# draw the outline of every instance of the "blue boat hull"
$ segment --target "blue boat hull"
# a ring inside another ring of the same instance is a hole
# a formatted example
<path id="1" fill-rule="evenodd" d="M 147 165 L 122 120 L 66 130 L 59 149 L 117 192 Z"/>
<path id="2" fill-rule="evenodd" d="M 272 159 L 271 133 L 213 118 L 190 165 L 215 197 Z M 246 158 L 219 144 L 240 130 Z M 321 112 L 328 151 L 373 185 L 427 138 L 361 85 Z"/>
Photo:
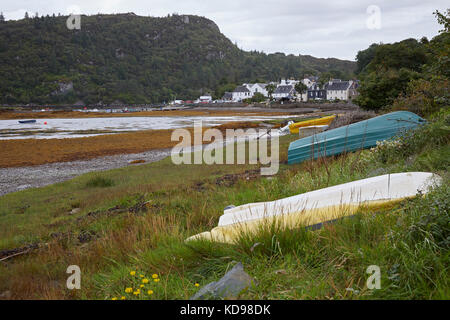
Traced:
<path id="1" fill-rule="evenodd" d="M 376 117 L 346 126 L 327 131 L 292 142 L 289 147 L 288 154 L 288 163 L 293 164 L 302 162 L 306 160 L 315 159 L 320 157 L 336 155 L 376 146 L 377 141 L 382 141 L 391 138 L 416 127 L 420 124 L 425 122 L 425 120 L 411 112 L 403 111 L 399 111 Z"/>
<path id="2" fill-rule="evenodd" d="M 36 120 L 19 120 L 19 123 L 25 124 L 32 123 L 36 123 Z"/>

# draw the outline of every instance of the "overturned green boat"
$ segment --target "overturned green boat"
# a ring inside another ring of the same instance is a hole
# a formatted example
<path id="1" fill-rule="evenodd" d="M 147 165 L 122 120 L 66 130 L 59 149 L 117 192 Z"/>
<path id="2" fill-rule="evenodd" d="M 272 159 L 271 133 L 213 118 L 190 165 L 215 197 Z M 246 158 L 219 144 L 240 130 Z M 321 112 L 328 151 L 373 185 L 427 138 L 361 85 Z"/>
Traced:
<path id="1" fill-rule="evenodd" d="M 336 155 L 357 150 L 376 146 L 377 141 L 382 141 L 399 135 L 427 121 L 415 114 L 407 111 L 399 111 L 383 115 L 331 130 L 300 139 L 291 143 L 288 150 L 288 163 L 291 164 L 299 163 L 306 160 L 315 159 L 322 157 Z"/>

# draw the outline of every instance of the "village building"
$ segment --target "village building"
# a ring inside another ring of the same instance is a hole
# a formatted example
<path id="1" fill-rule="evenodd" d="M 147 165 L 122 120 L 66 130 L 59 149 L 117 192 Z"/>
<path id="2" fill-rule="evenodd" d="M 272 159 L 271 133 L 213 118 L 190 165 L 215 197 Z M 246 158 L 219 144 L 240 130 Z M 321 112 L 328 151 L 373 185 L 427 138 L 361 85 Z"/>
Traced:
<path id="1" fill-rule="evenodd" d="M 351 89 L 354 82 L 352 80 L 348 81 L 343 81 L 339 79 L 331 79 L 326 85 L 325 83 L 326 95 L 326 99 L 329 100 L 339 100 L 348 101 L 350 98 L 350 89 Z"/>
<path id="2" fill-rule="evenodd" d="M 236 87 L 234 91 L 232 93 L 232 101 L 236 102 L 240 102 L 245 99 L 251 98 L 252 96 L 251 91 L 245 85 L 241 85 L 241 86 Z"/>
<path id="3" fill-rule="evenodd" d="M 359 86 L 359 81 L 357 80 L 355 81 L 353 81 L 349 89 L 349 100 L 351 100 L 357 96 L 359 95 L 358 90 L 357 90 Z"/>
<path id="4" fill-rule="evenodd" d="M 296 96 L 296 92 L 293 85 L 279 85 L 273 93 L 272 96 L 277 100 L 281 100 L 292 99 Z"/>
<path id="5" fill-rule="evenodd" d="M 210 95 L 206 95 L 204 96 L 200 96 L 198 100 L 199 100 L 199 103 L 211 103 L 212 101 L 212 97 Z"/>
<path id="6" fill-rule="evenodd" d="M 318 81 L 318 77 L 314 76 L 309 76 L 311 77 L 304 78 L 301 82 L 308 87 L 309 90 L 313 85 L 316 85 Z"/>
<path id="7" fill-rule="evenodd" d="M 268 92 L 266 89 L 267 84 L 263 83 L 256 83 L 252 84 L 246 84 L 246 86 L 250 91 L 252 96 L 256 93 L 260 93 L 264 95 L 266 97 L 268 97 Z"/>
<path id="8" fill-rule="evenodd" d="M 310 86 L 310 87 L 307 91 L 307 100 L 326 100 L 327 98 L 327 92 L 325 89 L 321 89 L 319 84 L 315 83 Z"/>
<path id="9" fill-rule="evenodd" d="M 273 84 L 277 87 L 272 94 L 272 97 L 277 100 L 295 100 L 305 102 L 309 100 L 341 100 L 346 101 L 350 100 L 358 94 L 357 89 L 358 85 L 357 81 L 343 81 L 339 79 L 332 79 L 322 87 L 318 83 L 318 76 L 310 76 L 301 80 L 289 79 L 281 79 L 280 83 L 272 82 L 269 84 Z M 261 93 L 267 98 L 269 95 L 267 88 L 268 83 L 244 83 L 243 85 L 237 86 L 233 92 L 226 92 L 222 98 L 223 102 L 241 102 L 246 99 L 252 98 L 257 93 Z M 308 89 L 300 94 L 296 92 L 295 87 L 299 83 L 303 83 Z"/>
<path id="10" fill-rule="evenodd" d="M 223 101 L 226 102 L 232 102 L 233 100 L 233 93 L 231 92 L 225 92 L 222 98 Z"/>

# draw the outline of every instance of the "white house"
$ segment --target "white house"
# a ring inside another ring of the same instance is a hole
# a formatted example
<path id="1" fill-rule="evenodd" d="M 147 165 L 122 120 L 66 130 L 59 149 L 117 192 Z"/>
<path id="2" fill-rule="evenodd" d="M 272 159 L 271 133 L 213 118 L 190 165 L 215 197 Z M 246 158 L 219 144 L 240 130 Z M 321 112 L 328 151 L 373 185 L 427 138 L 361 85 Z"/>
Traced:
<path id="1" fill-rule="evenodd" d="M 332 79 L 325 85 L 326 95 L 327 100 L 334 100 L 338 99 L 339 100 L 348 101 L 350 97 L 350 90 L 354 87 L 354 83 L 352 80 L 348 81 L 343 81 L 339 79 Z"/>
<path id="2" fill-rule="evenodd" d="M 210 95 L 206 95 L 204 96 L 200 96 L 199 98 L 199 102 L 202 103 L 208 103 L 212 102 L 212 97 Z"/>
<path id="3" fill-rule="evenodd" d="M 288 85 L 292 85 L 290 86 L 295 87 L 296 84 L 300 82 L 299 80 L 289 79 L 281 79 L 281 81 L 279 85 L 281 86 Z"/>
<path id="4" fill-rule="evenodd" d="M 286 99 L 290 99 L 296 96 L 296 92 L 293 85 L 284 85 L 280 84 L 273 93 L 272 95 L 274 99 L 279 100 L 284 98 Z"/>
<path id="5" fill-rule="evenodd" d="M 311 89 L 316 83 L 316 82 L 315 78 L 309 77 L 310 78 L 305 78 L 302 80 L 300 81 L 305 85 L 306 85 L 308 89 Z"/>
<path id="6" fill-rule="evenodd" d="M 244 84 L 250 91 L 252 96 L 256 93 L 260 93 L 264 95 L 266 97 L 268 96 L 268 92 L 266 89 L 267 84 L 261 83 L 257 83 L 251 84 L 251 83 L 249 84 Z"/>
<path id="7" fill-rule="evenodd" d="M 236 87 L 234 91 L 232 93 L 232 100 L 235 102 L 239 102 L 245 99 L 251 98 L 253 96 L 251 92 L 247 87 L 246 85 L 242 85 L 237 87 Z"/>

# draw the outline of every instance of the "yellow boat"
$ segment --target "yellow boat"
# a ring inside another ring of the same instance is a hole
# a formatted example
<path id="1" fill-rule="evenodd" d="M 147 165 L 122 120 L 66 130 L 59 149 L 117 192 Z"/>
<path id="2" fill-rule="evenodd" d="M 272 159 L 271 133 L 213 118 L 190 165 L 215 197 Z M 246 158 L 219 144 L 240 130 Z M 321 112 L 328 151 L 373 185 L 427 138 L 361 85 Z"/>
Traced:
<path id="1" fill-rule="evenodd" d="M 304 127 L 320 125 L 328 125 L 334 120 L 336 116 L 334 114 L 333 116 L 329 116 L 316 119 L 308 120 L 303 121 L 291 124 L 289 127 L 291 133 L 294 134 L 298 134 L 299 132 L 299 128 Z"/>

